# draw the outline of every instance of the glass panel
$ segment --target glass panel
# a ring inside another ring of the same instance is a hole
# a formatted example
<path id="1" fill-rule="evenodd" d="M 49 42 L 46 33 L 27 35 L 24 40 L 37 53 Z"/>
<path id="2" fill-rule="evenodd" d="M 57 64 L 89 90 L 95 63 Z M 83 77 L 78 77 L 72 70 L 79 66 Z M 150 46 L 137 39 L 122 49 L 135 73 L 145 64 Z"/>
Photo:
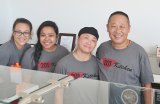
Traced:
<path id="1" fill-rule="evenodd" d="M 148 99 L 151 99 L 152 102 L 149 104 L 158 104 L 157 102 L 160 95 L 159 93 L 158 93 L 159 95 L 155 94 L 160 91 L 159 90 L 151 89 L 146 89 L 141 87 L 125 85 L 121 84 L 107 82 L 95 80 L 79 78 L 79 79 L 71 81 L 70 84 L 71 85 L 67 88 L 57 88 L 54 92 L 54 90 L 44 95 L 43 96 L 44 100 L 44 104 L 144 104 L 144 98 L 143 94 L 147 92 L 151 94 L 150 98 L 146 98 Z M 156 98 L 154 97 L 155 95 L 156 97 Z"/>
<path id="2" fill-rule="evenodd" d="M 48 80 L 58 80 L 66 76 L 64 75 L 56 74 L 47 72 L 37 71 L 25 69 L 15 68 L 11 67 L 3 66 L 0 65 L 0 101 L 1 101 L 0 103 L 4 102 L 8 103 L 18 98 L 19 97 L 15 94 L 23 91 L 29 93 L 40 88 L 45 86 L 49 84 Z"/>
<path id="3" fill-rule="evenodd" d="M 34 91 L 33 93 L 29 94 L 25 97 L 23 95 L 23 100 L 17 101 L 20 104 L 27 104 L 21 102 L 26 100 L 24 99 L 37 98 L 35 101 L 44 101 L 44 104 L 144 104 L 144 99 L 147 97 L 143 97 L 144 93 L 150 93 L 150 97 L 146 99 L 151 99 L 151 104 L 159 104 L 160 102 L 160 90 L 156 89 L 146 89 L 142 87 L 132 86 L 121 84 L 113 83 L 102 81 L 88 79 L 80 78 L 75 80 L 71 80 L 69 85 L 68 87 L 65 87 L 66 82 L 62 80 L 68 78 L 68 76 L 52 73 L 22 69 L 13 68 L 4 66 L 0 66 L 0 100 L 1 100 L 0 104 L 7 104 L 7 101 L 3 99 L 6 99 L 13 98 L 18 91 L 21 92 L 21 91 L 26 92 L 25 87 L 30 92 Z M 31 104 L 37 104 L 39 103 L 31 102 L 33 103 L 28 103 Z M 30 95 L 33 95 L 34 93 L 35 95 L 30 97 Z M 49 80 L 53 80 L 49 82 L 48 83 Z M 43 98 L 45 100 L 40 100 Z M 46 93 L 41 93 L 44 92 Z"/>

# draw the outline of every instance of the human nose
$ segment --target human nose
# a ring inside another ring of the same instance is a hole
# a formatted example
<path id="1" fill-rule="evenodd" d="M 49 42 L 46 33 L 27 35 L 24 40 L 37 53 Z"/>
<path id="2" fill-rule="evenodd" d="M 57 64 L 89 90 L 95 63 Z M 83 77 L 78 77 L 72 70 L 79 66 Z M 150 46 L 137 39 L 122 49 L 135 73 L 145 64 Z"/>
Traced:
<path id="1" fill-rule="evenodd" d="M 119 27 L 117 27 L 116 30 L 116 32 L 121 32 L 123 30 Z"/>
<path id="2" fill-rule="evenodd" d="M 91 45 L 91 42 L 93 41 L 89 40 L 87 42 L 88 45 Z"/>
<path id="3" fill-rule="evenodd" d="M 49 36 L 47 34 L 45 37 L 45 40 L 49 40 Z"/>

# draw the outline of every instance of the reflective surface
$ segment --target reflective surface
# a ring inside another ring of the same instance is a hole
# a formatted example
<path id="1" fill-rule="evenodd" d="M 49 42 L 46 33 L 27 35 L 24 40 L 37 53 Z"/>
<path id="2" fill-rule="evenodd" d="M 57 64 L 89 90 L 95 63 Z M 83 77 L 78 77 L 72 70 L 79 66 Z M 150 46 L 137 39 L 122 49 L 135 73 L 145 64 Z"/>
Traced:
<path id="1" fill-rule="evenodd" d="M 27 92 L 28 93 L 38 89 L 44 86 L 49 84 L 48 81 L 51 80 L 58 80 L 66 76 L 64 75 L 56 74 L 52 73 L 37 71 L 36 71 L 25 69 L 16 68 L 4 66 L 0 66 L 0 101 L 5 102 L 9 102 L 13 100 L 11 99 L 15 99 L 17 98 L 16 93 L 23 91 Z"/>
<path id="2" fill-rule="evenodd" d="M 157 102 L 155 103 L 154 95 L 156 90 L 157 93 L 159 90 L 150 89 L 146 89 L 141 87 L 131 86 L 120 84 L 106 82 L 102 81 L 87 79 L 80 78 L 71 82 L 69 87 L 67 88 L 58 88 L 54 91 L 50 92 L 42 97 L 46 100 L 44 100 L 44 104 L 144 104 L 144 100 L 143 93 L 147 91 L 150 91 L 151 93 L 151 98 L 149 98 L 153 101 L 149 104 L 158 104 L 157 103 Z"/>
<path id="3" fill-rule="evenodd" d="M 157 89 L 146 89 L 141 87 L 125 85 L 121 84 L 107 82 L 103 81 L 94 80 L 88 79 L 80 78 L 75 80 L 71 80 L 69 85 L 68 87 L 64 87 L 56 86 L 56 87 L 53 85 L 56 89 L 51 90 L 48 92 L 42 95 L 42 97 L 44 100 L 44 104 L 144 104 L 144 98 L 143 93 L 147 91 L 151 92 L 151 97 L 150 99 L 152 100 L 151 104 L 160 104 L 160 100 L 159 95 L 160 97 L 160 91 Z M 15 96 L 17 92 L 26 92 L 24 91 L 30 92 L 34 91 L 33 93 L 37 91 L 39 91 L 47 87 L 43 87 L 49 84 L 48 80 L 58 80 L 59 83 L 64 78 L 67 76 L 58 74 L 45 72 L 29 70 L 25 69 L 20 69 L 2 66 L 0 66 L 0 103 L 5 104 L 9 98 L 14 98 L 11 96 Z M 29 104 L 39 104 L 34 102 L 33 102 Z"/>

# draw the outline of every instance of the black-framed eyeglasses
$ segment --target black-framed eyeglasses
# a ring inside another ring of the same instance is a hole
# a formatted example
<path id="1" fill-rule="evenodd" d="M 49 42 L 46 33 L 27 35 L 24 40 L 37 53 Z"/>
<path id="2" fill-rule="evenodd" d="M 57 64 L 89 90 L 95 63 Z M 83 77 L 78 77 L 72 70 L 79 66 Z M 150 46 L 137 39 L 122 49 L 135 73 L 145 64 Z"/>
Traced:
<path id="1" fill-rule="evenodd" d="M 25 32 L 17 31 L 15 30 L 14 32 L 17 37 L 18 35 L 18 37 L 22 35 L 23 33 L 23 36 L 28 37 L 29 37 L 31 33 L 29 32 Z"/>

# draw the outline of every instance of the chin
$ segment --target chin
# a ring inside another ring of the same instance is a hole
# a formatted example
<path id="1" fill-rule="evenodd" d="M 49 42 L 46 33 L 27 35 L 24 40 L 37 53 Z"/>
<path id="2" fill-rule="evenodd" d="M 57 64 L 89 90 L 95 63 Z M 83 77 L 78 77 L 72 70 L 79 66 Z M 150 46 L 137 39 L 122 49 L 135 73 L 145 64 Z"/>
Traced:
<path id="1" fill-rule="evenodd" d="M 27 43 L 19 43 L 19 45 L 23 46 Z"/>
<path id="2" fill-rule="evenodd" d="M 84 51 L 84 53 L 89 54 L 93 51 Z"/>
<path id="3" fill-rule="evenodd" d="M 114 44 L 120 44 L 124 42 L 120 40 L 121 41 L 113 41 Z"/>

